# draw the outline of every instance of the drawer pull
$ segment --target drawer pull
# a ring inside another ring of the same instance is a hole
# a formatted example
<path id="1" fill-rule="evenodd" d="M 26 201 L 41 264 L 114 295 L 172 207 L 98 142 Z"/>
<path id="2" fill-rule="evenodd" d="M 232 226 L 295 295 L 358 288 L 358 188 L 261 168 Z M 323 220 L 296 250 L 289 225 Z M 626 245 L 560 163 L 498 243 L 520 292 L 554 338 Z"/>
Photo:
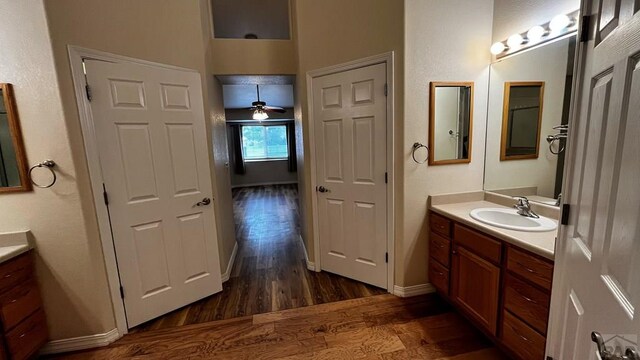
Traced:
<path id="1" fill-rule="evenodd" d="M 441 249 L 444 248 L 444 245 L 440 244 L 436 244 L 437 247 Z"/>
<path id="2" fill-rule="evenodd" d="M 33 331 L 38 327 L 38 324 L 36 323 L 31 326 L 23 333 L 19 336 L 19 339 L 21 339 L 23 338 Z"/>
<path id="3" fill-rule="evenodd" d="M 519 337 L 523 340 L 527 342 L 531 342 L 528 338 L 519 333 L 514 327 L 511 327 L 511 328 L 518 337 Z"/>
<path id="4" fill-rule="evenodd" d="M 528 272 L 531 273 L 535 273 L 535 270 L 531 269 L 528 267 L 519 262 L 516 261 L 517 264 L 523 268 Z"/>
<path id="5" fill-rule="evenodd" d="M 26 296 L 30 293 L 32 289 L 30 288 L 26 290 L 21 292 L 22 293 L 17 294 L 15 298 L 9 301 L 10 305 L 11 304 L 15 303 Z"/>
<path id="6" fill-rule="evenodd" d="M 437 274 L 435 275 L 444 276 L 444 273 L 436 271 L 433 271 Z"/>
<path id="7" fill-rule="evenodd" d="M 536 301 L 530 298 L 518 291 L 519 290 L 514 289 L 514 290 L 517 294 L 523 298 L 528 302 L 535 304 L 539 304 Z"/>

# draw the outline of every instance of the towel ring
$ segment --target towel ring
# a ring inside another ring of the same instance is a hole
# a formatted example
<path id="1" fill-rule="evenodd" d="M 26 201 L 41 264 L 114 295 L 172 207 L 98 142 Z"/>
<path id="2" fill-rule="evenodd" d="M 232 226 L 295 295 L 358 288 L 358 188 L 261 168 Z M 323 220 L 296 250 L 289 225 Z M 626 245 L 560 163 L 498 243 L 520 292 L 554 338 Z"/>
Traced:
<path id="1" fill-rule="evenodd" d="M 418 164 L 424 164 L 429 158 L 429 148 L 425 145 L 421 143 L 417 142 L 415 142 L 412 147 L 412 160 Z M 416 157 L 416 151 L 421 148 L 425 148 L 427 151 L 427 157 L 422 161 L 417 160 Z"/>
<path id="2" fill-rule="evenodd" d="M 28 172 L 28 176 L 30 180 L 33 185 L 39 188 L 49 188 L 53 186 L 56 182 L 57 178 L 56 174 L 53 168 L 57 164 L 52 160 L 46 160 L 36 164 L 31 167 Z M 48 169 L 51 173 L 53 177 L 51 183 L 47 185 L 43 185 L 36 183 L 31 175 L 36 168 L 44 168 Z"/>

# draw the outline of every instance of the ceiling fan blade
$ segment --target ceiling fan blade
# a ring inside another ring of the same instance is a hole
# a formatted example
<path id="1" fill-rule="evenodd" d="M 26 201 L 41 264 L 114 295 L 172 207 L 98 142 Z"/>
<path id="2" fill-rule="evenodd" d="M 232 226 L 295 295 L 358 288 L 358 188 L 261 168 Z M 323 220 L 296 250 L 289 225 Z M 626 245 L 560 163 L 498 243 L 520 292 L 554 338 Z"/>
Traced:
<path id="1" fill-rule="evenodd" d="M 244 109 L 250 111 L 255 111 L 257 108 L 254 106 L 247 108 Z"/>
<path id="2" fill-rule="evenodd" d="M 284 108 L 271 106 L 264 106 L 264 110 L 268 111 L 281 113 L 285 113 L 286 111 Z"/>

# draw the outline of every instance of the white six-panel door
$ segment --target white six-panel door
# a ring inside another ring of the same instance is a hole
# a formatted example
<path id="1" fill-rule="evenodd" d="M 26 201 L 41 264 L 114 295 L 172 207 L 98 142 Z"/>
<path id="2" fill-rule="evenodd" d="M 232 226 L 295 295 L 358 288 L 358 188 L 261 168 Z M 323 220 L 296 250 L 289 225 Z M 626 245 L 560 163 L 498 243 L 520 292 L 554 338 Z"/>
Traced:
<path id="1" fill-rule="evenodd" d="M 387 288 L 387 265 L 385 257 L 387 250 L 387 193 L 385 181 L 387 144 L 385 83 L 386 79 L 386 64 L 382 63 L 313 79 L 313 113 L 316 153 L 316 178 L 318 199 L 317 203 L 322 269 L 331 272 L 383 288 Z"/>
<path id="2" fill-rule="evenodd" d="M 124 302 L 129 328 L 222 290 L 214 216 L 213 203 L 196 205 L 205 198 L 211 198 L 212 190 L 200 75 L 198 73 L 126 63 L 114 63 L 85 59 L 87 78 L 92 94 L 91 109 L 99 151 L 101 170 L 108 197 L 108 207 L 120 278 L 124 291 Z"/>
<path id="3" fill-rule="evenodd" d="M 584 60 L 579 67 L 579 85 L 574 106 L 578 114 L 570 133 L 571 141 L 570 168 L 564 190 L 566 203 L 571 206 L 569 225 L 562 229 L 557 249 L 551 317 L 547 353 L 555 359 L 599 360 L 590 332 L 597 331 L 603 335 L 609 348 L 624 351 L 628 347 L 636 347 L 640 330 L 640 36 L 640 2 L 633 0 L 586 0 L 583 9 L 592 14 L 592 29 L 589 42 L 583 45 Z"/>

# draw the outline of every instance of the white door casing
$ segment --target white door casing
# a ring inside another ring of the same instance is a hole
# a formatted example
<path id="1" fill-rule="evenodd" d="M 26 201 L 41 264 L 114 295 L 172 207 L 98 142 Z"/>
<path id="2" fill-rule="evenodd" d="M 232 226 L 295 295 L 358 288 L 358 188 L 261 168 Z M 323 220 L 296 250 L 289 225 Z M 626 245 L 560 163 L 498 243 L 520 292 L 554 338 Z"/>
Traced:
<path id="1" fill-rule="evenodd" d="M 386 256 L 387 250 L 387 191 L 385 181 L 387 166 L 387 100 L 385 95 L 386 63 L 381 63 L 356 69 L 344 71 L 312 79 L 313 105 L 312 103 L 315 149 L 316 186 L 327 188 L 328 192 L 316 192 L 322 270 L 331 272 L 384 288 L 388 285 Z"/>
<path id="2" fill-rule="evenodd" d="M 116 63 L 94 60 L 85 60 L 87 79 L 92 94 L 91 111 L 94 124 L 102 174 L 109 201 L 109 213 L 120 278 L 123 287 L 128 326 L 131 327 L 222 290 L 213 205 L 195 206 L 198 202 L 211 197 L 212 190 L 200 75 L 198 73 L 129 63 Z"/>
<path id="3" fill-rule="evenodd" d="M 570 152 L 564 187 L 564 202 L 571 207 L 568 225 L 561 228 L 558 239 L 547 350 L 547 354 L 555 359 L 599 359 L 590 332 L 597 331 L 603 335 L 608 348 L 624 351 L 626 347 L 637 347 L 640 331 L 640 36 L 640 2 L 633 0 L 583 0 L 583 14 L 591 14 L 591 28 L 589 41 L 580 45 L 577 78 L 570 135 Z"/>

